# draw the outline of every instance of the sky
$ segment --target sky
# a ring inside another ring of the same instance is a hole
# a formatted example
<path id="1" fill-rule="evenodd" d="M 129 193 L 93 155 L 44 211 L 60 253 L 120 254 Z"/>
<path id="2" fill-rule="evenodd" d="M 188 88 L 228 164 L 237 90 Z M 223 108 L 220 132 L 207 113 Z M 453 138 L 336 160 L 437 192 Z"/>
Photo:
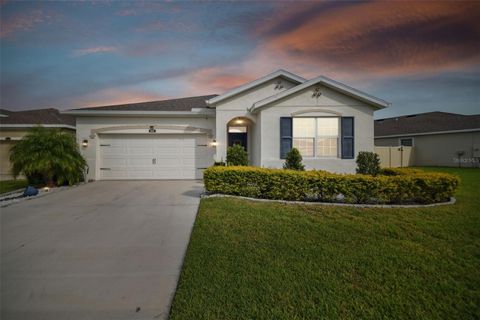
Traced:
<path id="1" fill-rule="evenodd" d="M 475 114 L 480 113 L 480 2 L 323 2 L 290 2 L 286 1 L 248 2 L 67 1 L 24 1 L 0 0 L 0 106 L 11 111 L 52 107 L 66 109 L 204 95 L 222 92 L 282 68 L 308 79 L 320 75 L 327 76 L 392 103 L 391 107 L 375 112 L 376 118 L 435 111 Z"/>

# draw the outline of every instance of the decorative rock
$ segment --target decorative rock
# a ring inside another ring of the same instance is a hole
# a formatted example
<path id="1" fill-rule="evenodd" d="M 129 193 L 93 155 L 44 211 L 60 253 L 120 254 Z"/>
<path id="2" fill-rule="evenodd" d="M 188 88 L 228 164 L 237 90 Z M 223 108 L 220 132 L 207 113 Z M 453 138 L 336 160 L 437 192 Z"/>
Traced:
<path id="1" fill-rule="evenodd" d="M 38 195 L 39 191 L 35 187 L 31 186 L 27 186 L 24 191 L 23 196 L 27 197 L 34 196 Z"/>

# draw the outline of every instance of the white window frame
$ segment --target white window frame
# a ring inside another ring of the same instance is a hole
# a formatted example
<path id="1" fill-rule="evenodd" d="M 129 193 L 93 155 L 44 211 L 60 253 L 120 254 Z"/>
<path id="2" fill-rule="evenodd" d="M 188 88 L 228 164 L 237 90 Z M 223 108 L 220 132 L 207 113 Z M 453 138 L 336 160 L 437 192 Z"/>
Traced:
<path id="1" fill-rule="evenodd" d="M 314 137 L 296 137 L 293 135 L 294 127 L 293 129 L 294 124 L 292 122 L 292 145 L 293 147 L 293 142 L 296 138 L 299 139 L 313 139 L 313 157 L 301 156 L 305 159 L 336 159 L 340 158 L 340 152 L 341 146 L 340 148 L 341 125 L 340 121 L 341 117 L 335 116 L 326 116 L 322 117 L 293 117 L 293 119 L 304 118 L 314 119 Z M 326 118 L 332 118 L 337 119 L 338 122 L 337 127 L 338 129 L 336 138 L 337 142 L 337 152 L 336 156 L 318 156 L 317 151 L 317 138 L 325 138 L 330 139 L 335 136 L 318 136 L 318 128 L 317 119 L 324 119 Z"/>
<path id="2" fill-rule="evenodd" d="M 401 146 L 402 146 L 402 145 L 401 141 L 404 140 L 408 140 L 409 138 L 412 142 L 411 148 L 412 146 L 413 148 L 415 144 L 415 140 L 414 137 L 401 137 L 403 138 L 399 138 L 398 141 L 398 145 Z M 411 147 L 409 146 L 403 146 L 406 147 Z"/>

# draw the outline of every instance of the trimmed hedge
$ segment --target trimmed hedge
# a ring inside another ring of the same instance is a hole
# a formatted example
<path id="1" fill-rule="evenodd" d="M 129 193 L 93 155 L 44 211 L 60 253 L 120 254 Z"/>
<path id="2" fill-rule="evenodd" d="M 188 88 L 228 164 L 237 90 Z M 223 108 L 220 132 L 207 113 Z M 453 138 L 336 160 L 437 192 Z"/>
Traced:
<path id="1" fill-rule="evenodd" d="M 209 193 L 225 194 L 268 199 L 296 201 L 314 201 L 329 202 L 394 204 L 417 203 L 426 204 L 447 201 L 455 192 L 459 183 L 459 178 L 454 175 L 443 173 L 429 173 L 413 169 L 384 169 L 379 176 L 356 174 L 336 174 L 323 171 L 299 171 L 280 169 L 270 169 L 254 167 L 217 167 L 209 167 L 204 173 L 204 181 L 206 189 Z"/>

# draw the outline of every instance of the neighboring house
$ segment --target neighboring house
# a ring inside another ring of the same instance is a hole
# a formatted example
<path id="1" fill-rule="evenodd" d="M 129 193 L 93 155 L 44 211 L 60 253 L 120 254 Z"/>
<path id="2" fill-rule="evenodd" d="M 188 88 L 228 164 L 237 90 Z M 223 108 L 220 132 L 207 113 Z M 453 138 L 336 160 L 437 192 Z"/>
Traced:
<path id="1" fill-rule="evenodd" d="M 441 112 L 430 112 L 428 113 L 418 114 L 375 120 L 375 146 L 409 146 L 413 147 L 411 163 L 417 166 L 458 166 L 460 161 L 462 166 L 473 167 L 479 167 L 480 151 L 480 115 L 465 115 Z"/>
<path id="2" fill-rule="evenodd" d="M 218 96 L 212 95 L 170 100 L 70 110 L 66 113 L 77 117 L 77 137 L 89 166 L 88 180 L 117 179 L 190 179 L 201 178 L 203 170 L 217 161 L 226 161 L 227 146 L 237 143 L 243 145 L 248 152 L 250 163 L 255 166 L 281 168 L 286 154 L 293 146 L 299 149 L 303 156 L 306 167 L 339 172 L 355 172 L 355 158 L 358 151 L 374 151 L 373 126 L 373 112 L 388 106 L 387 102 L 325 77 L 318 77 L 308 81 L 287 71 L 280 70 L 243 85 Z"/>
<path id="3" fill-rule="evenodd" d="M 49 128 L 58 128 L 72 132 L 72 135 L 75 131 L 75 118 L 72 116 L 60 114 L 58 110 L 50 108 L 51 109 L 45 109 L 22 111 L 12 111 L 0 109 L 0 180 L 5 180 L 12 179 L 11 170 L 11 165 L 9 159 L 10 153 L 10 149 L 16 141 L 20 140 L 31 128 L 40 125 Z"/>

